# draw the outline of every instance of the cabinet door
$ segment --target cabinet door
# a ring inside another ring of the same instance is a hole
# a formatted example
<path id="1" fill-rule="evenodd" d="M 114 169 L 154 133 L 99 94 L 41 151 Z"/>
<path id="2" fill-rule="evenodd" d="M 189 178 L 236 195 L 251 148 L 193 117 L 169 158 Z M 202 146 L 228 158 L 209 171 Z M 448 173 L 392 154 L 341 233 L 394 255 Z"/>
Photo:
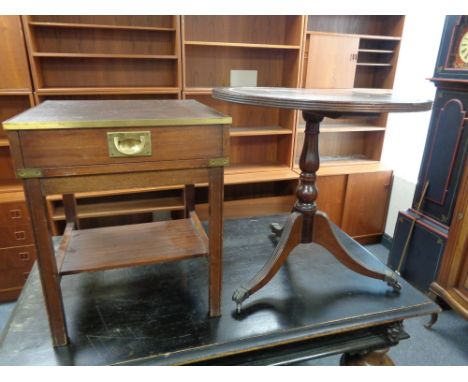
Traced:
<path id="1" fill-rule="evenodd" d="M 305 86 L 307 88 L 353 88 L 356 70 L 357 57 L 359 45 L 359 37 L 315 34 L 311 34 L 309 38 L 307 68 Z"/>
<path id="2" fill-rule="evenodd" d="M 380 172 L 349 174 L 348 179 L 342 222 L 342 229 L 351 236 L 358 238 L 363 238 L 382 235 L 387 213 L 392 177 L 392 171 L 380 171 Z"/>
<path id="3" fill-rule="evenodd" d="M 28 64 L 20 17 L 18 16 L 0 16 L 0 78 L 0 89 L 31 89 L 31 84 Z"/>
<path id="4" fill-rule="evenodd" d="M 343 209 L 343 205 L 346 188 L 347 175 L 334 175 L 332 176 L 319 176 L 317 179 L 317 186 L 318 190 L 317 205 L 319 210 L 325 212 L 328 216 L 336 225 L 341 226 Z"/>

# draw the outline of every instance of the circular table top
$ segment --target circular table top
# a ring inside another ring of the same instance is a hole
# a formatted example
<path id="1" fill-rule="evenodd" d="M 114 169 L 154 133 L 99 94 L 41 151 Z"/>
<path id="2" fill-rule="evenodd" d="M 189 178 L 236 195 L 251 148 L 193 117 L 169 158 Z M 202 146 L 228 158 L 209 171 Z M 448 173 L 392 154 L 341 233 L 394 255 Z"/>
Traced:
<path id="1" fill-rule="evenodd" d="M 234 88 L 214 88 L 212 94 L 214 98 L 225 101 L 244 104 L 311 111 L 341 113 L 367 113 L 390 112 L 413 112 L 431 110 L 432 100 L 415 98 L 405 94 L 397 95 L 388 90 L 374 89 L 314 89 L 267 87 L 236 87 Z"/>

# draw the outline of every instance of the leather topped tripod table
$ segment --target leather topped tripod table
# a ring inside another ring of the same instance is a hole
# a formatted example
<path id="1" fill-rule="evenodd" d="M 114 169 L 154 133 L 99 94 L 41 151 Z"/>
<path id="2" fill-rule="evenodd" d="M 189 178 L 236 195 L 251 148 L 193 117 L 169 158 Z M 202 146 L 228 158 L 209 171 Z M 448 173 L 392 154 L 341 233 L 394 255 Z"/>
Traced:
<path id="1" fill-rule="evenodd" d="M 230 118 L 193 100 L 101 100 L 96 101 L 47 101 L 5 122 L 3 126 L 8 135 L 17 176 L 23 179 L 37 248 L 37 260 L 54 346 L 67 345 L 68 339 L 60 280 L 64 275 L 173 261 L 202 256 L 209 258 L 209 316 L 220 316 L 220 305 L 222 246 L 223 167 L 228 161 Z M 77 229 L 79 214 L 73 195 L 79 192 L 105 191 L 178 185 L 191 185 L 187 189 L 198 183 L 209 183 L 209 238 L 205 232 L 195 212 L 191 201 L 185 200 L 185 219 L 89 229 Z M 58 250 L 55 254 L 48 223 L 46 195 L 63 195 L 67 224 Z"/>
<path id="2" fill-rule="evenodd" d="M 352 255 L 353 242 L 344 237 L 344 233 L 330 221 L 325 213 L 317 210 L 316 201 L 318 192 L 316 186 L 316 174 L 320 166 L 318 140 L 321 121 L 326 117 L 331 118 L 361 116 L 374 113 L 428 111 L 431 107 L 433 101 L 395 95 L 388 91 L 373 89 L 310 89 L 247 87 L 215 88 L 212 94 L 214 98 L 229 102 L 260 106 L 301 110 L 303 117 L 306 122 L 304 142 L 299 163 L 301 172 L 296 193 L 297 198 L 293 210 L 284 226 L 277 246 L 269 259 L 254 277 L 235 291 L 232 297 L 236 304 L 239 313 L 243 301 L 267 284 L 278 271 L 294 248 L 298 245 L 314 242 L 323 246 L 344 265 L 350 269 L 363 275 L 386 282 L 395 292 L 399 292 L 401 286 L 395 273 L 388 269 L 380 270 L 372 269 Z"/>

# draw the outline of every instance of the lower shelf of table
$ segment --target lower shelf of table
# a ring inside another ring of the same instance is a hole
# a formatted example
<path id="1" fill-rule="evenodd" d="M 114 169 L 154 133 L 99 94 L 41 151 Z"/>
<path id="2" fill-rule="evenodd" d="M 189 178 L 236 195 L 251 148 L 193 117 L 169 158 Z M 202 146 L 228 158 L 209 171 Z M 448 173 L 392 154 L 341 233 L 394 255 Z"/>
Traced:
<path id="1" fill-rule="evenodd" d="M 204 256 L 208 254 L 207 243 L 207 238 L 196 216 L 189 219 L 184 219 L 119 226 L 71 231 L 67 239 L 64 233 L 64 240 L 68 241 L 62 263 L 59 256 L 59 273 L 63 275 L 141 265 L 180 260 L 198 256 Z"/>

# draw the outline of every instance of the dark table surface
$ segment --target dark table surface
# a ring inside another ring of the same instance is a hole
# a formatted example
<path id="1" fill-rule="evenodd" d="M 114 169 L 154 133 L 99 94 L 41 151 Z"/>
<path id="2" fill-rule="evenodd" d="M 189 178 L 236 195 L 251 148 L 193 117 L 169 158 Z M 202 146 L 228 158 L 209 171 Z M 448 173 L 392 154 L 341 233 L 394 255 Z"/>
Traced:
<path id="1" fill-rule="evenodd" d="M 224 271 L 222 302 L 222 316 L 218 318 L 207 318 L 208 306 L 207 296 L 208 282 L 206 260 L 202 258 L 164 264 L 66 276 L 61 281 L 70 340 L 70 346 L 53 349 L 37 269 L 33 269 L 0 341 L 0 365 L 96 365 L 129 363 L 134 364 L 164 364 L 183 363 L 220 356 L 224 354 L 245 352 L 254 349 L 270 348 L 303 340 L 335 338 L 364 329 L 439 311 L 439 307 L 403 280 L 401 294 L 394 294 L 384 282 L 359 275 L 342 266 L 334 257 L 315 244 L 300 245 L 288 259 L 286 264 L 268 285 L 249 299 L 240 315 L 236 315 L 231 296 L 234 289 L 257 272 L 269 256 L 274 245 L 268 236 L 268 218 L 231 221 L 225 222 Z M 356 247 L 354 253 L 362 260 L 377 268 L 385 266 L 369 252 Z"/>

